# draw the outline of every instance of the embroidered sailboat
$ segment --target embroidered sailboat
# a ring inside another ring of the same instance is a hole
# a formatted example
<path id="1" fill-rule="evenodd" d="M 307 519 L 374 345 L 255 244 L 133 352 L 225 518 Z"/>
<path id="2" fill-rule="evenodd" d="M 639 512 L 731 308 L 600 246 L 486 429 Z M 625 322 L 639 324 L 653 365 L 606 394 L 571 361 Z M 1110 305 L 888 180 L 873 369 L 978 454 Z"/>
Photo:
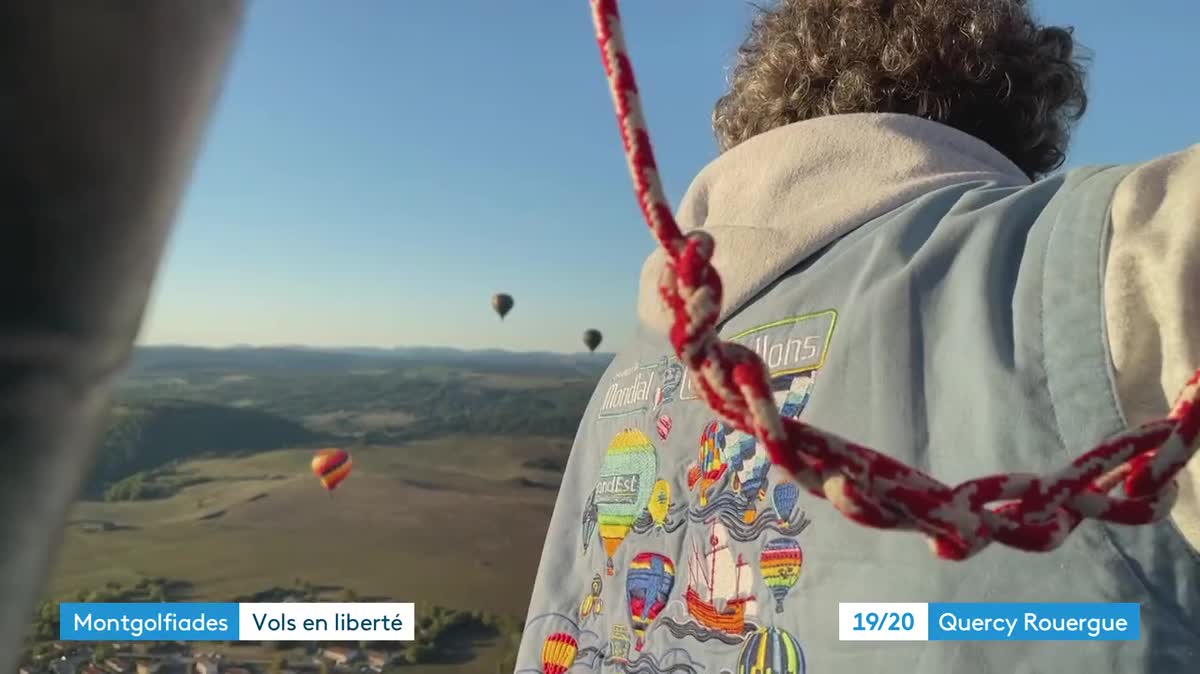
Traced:
<path id="1" fill-rule="evenodd" d="M 710 521 L 709 537 L 703 550 L 693 540 L 686 599 L 689 614 L 707 628 L 733 634 L 743 634 L 747 618 L 753 618 L 757 611 L 756 597 L 752 593 L 753 581 L 752 570 L 740 554 L 735 558 L 729 546 L 729 536 L 724 526 L 714 519 Z"/>

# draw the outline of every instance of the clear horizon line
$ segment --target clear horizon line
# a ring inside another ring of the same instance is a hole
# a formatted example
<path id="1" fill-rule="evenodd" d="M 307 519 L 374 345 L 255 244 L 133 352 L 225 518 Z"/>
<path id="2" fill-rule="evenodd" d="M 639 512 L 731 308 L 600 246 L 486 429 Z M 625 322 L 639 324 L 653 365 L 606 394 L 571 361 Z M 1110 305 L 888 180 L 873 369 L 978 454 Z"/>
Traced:
<path id="1" fill-rule="evenodd" d="M 518 354 L 537 354 L 541 353 L 567 355 L 614 355 L 614 352 L 607 351 L 589 352 L 578 350 L 573 351 L 544 349 L 517 350 L 497 347 L 475 348 L 452 346 L 422 345 L 401 345 L 389 346 L 367 345 L 312 345 L 300 343 L 270 343 L 266 344 L 236 343 L 217 345 L 192 344 L 177 342 L 156 342 L 154 343 L 135 343 L 134 348 L 185 348 L 217 351 L 240 349 L 300 349 L 318 351 L 370 350 L 385 351 L 414 350 L 447 350 L 465 353 L 500 352 Z"/>

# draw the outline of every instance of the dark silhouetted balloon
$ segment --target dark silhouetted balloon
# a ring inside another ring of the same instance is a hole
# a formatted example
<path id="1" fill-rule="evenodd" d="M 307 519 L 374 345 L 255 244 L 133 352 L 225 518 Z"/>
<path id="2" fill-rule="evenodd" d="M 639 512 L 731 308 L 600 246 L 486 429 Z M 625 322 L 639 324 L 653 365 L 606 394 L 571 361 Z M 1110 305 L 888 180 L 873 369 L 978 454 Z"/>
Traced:
<path id="1" fill-rule="evenodd" d="M 602 335 L 598 330 L 592 329 L 588 329 L 583 334 L 583 342 L 593 353 L 602 341 Z"/>
<path id="2" fill-rule="evenodd" d="M 506 315 L 514 307 L 514 300 L 510 295 L 503 293 L 493 295 L 491 303 L 496 312 L 502 320 Z"/>

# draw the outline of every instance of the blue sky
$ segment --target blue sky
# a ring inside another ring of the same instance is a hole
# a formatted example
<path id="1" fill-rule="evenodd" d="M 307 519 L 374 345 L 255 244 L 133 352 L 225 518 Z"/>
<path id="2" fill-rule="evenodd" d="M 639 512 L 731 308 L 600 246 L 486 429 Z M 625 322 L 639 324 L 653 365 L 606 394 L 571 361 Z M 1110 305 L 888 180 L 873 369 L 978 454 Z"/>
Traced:
<path id="1" fill-rule="evenodd" d="M 414 2 L 391 0 L 258 0 L 252 4 L 244 34 L 176 226 L 143 329 L 141 342 L 189 344 L 431 345 L 577 351 L 582 330 L 594 326 L 606 334 L 605 350 L 618 348 L 632 335 L 638 273 L 653 244 L 634 202 L 585 0 Z M 1189 0 L 1128 3 L 1122 0 L 1044 0 L 1036 5 L 1043 20 L 1072 25 L 1093 56 L 1090 109 L 1077 133 L 1069 166 L 1144 160 L 1200 141 L 1200 92 L 1192 72 L 1200 61 L 1200 5 Z M 625 2 L 621 11 L 668 196 L 677 204 L 692 177 L 716 155 L 708 120 L 750 16 L 749 4 L 735 0 Z M 488 309 L 495 291 L 511 292 L 517 305 L 503 324 Z"/>

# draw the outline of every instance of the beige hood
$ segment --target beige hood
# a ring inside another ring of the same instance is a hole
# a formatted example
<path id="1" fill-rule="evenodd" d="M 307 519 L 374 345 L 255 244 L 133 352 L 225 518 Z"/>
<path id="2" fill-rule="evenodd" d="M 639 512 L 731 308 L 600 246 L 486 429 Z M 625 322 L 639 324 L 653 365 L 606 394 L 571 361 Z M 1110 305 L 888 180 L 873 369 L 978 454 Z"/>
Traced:
<path id="1" fill-rule="evenodd" d="M 721 317 L 725 318 L 790 269 L 826 245 L 876 217 L 935 189 L 966 181 L 988 180 L 1003 185 L 1025 185 L 1030 181 L 1011 161 L 982 141 L 954 129 L 916 117 L 893 114 L 855 114 L 819 118 L 786 126 L 757 136 L 726 152 L 704 168 L 689 188 L 676 215 L 682 230 L 704 229 L 716 242 L 713 264 L 721 276 L 724 290 Z M 671 322 L 658 294 L 658 282 L 665 258 L 657 249 L 643 264 L 638 311 L 644 325 L 665 333 Z"/>

